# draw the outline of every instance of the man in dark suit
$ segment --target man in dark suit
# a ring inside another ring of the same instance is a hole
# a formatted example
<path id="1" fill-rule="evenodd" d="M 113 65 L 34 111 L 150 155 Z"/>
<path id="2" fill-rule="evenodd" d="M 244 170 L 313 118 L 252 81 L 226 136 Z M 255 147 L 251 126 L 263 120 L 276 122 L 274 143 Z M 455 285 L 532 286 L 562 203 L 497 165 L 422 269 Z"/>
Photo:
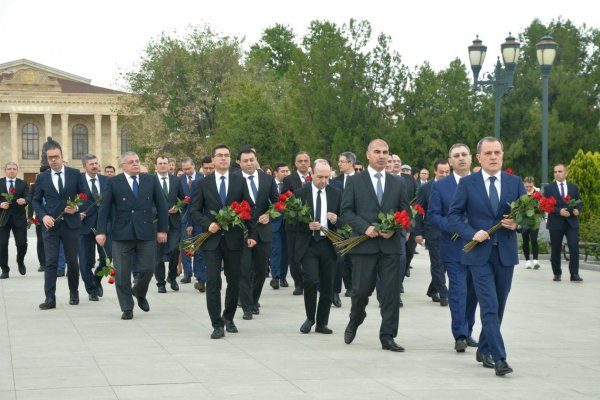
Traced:
<path id="1" fill-rule="evenodd" d="M 33 206 L 37 216 L 45 228 L 43 234 L 46 262 L 44 292 L 45 290 L 45 301 L 39 305 L 39 309 L 46 310 L 56 308 L 56 301 L 55 294 L 56 290 L 57 270 L 60 242 L 63 244 L 65 257 L 68 268 L 67 273 L 70 296 L 69 304 L 74 305 L 79 304 L 78 286 L 79 282 L 79 271 L 78 254 L 81 219 L 78 208 L 67 205 L 67 200 L 74 200 L 83 190 L 81 176 L 78 170 L 64 166 L 62 150 L 59 144 L 55 142 L 48 142 L 46 154 L 50 166 L 49 170 L 38 175 L 35 184 L 35 191 L 33 199 Z M 57 219 L 62 212 L 61 218 Z"/>
<path id="2" fill-rule="evenodd" d="M 247 186 L 242 176 L 230 173 L 231 156 L 228 146 L 219 144 L 215 146 L 211 152 L 215 168 L 215 172 L 209 175 L 194 186 L 192 199 L 191 214 L 194 222 L 213 234 L 201 245 L 207 269 L 206 292 L 207 307 L 213 328 L 212 339 L 219 339 L 225 337 L 224 328 L 231 333 L 238 333 L 237 328 L 233 320 L 238 302 L 241 256 L 243 246 L 252 247 L 256 245 L 256 235 L 252 221 L 247 221 L 246 225 L 248 232 L 246 240 L 243 231 L 239 226 L 230 227 L 226 230 L 216 222 L 214 213 L 218 213 L 224 206 L 229 206 L 234 202 L 251 201 Z M 225 306 L 221 316 L 221 268 L 222 264 L 227 281 L 227 286 L 225 300 Z"/>
<path id="3" fill-rule="evenodd" d="M 193 259 L 182 250 L 180 253 L 184 276 L 180 282 L 183 283 L 190 283 L 193 275 L 197 281 L 193 286 L 202 293 L 205 291 L 206 273 L 206 268 L 201 250 L 197 250 L 194 254 Z M 202 179 L 206 176 L 196 171 L 195 164 L 193 160 L 189 157 L 185 157 L 181 159 L 181 164 L 184 174 L 179 177 L 183 190 L 184 196 L 192 197 L 192 190 L 194 183 Z M 188 205 L 183 211 L 181 215 L 182 222 L 181 239 L 184 240 L 190 237 L 200 234 L 202 231 L 200 226 L 193 223 L 189 212 L 190 208 Z"/>
<path id="4" fill-rule="evenodd" d="M 81 276 L 90 301 L 98 301 L 100 296 L 100 286 L 99 281 L 93 272 L 96 258 L 96 250 L 97 244 L 95 239 L 95 235 L 92 229 L 96 229 L 97 225 L 98 209 L 102 200 L 102 194 L 106 191 L 107 185 L 107 177 L 98 174 L 99 170 L 99 165 L 97 157 L 93 154 L 87 154 L 82 157 L 82 162 L 85 172 L 81 175 L 83 192 L 89 198 L 80 205 L 80 215 L 82 219 L 82 225 L 80 229 L 79 260 Z M 102 259 L 106 256 L 100 251 L 100 258 Z"/>
<path id="5" fill-rule="evenodd" d="M 482 328 L 476 360 L 491 353 L 496 375 L 501 376 L 513 372 L 506 360 L 506 353 L 500 329 L 507 299 L 510 290 L 515 265 L 519 263 L 516 220 L 503 217 L 510 213 L 510 204 L 526 193 L 522 180 L 518 177 L 502 172 L 503 146 L 499 138 L 487 137 L 479 141 L 477 148 L 477 158 L 482 168 L 480 172 L 465 177 L 460 180 L 452 202 L 448 218 L 450 228 L 459 234 L 465 244 L 472 240 L 480 242 L 472 251 L 462 254 L 461 263 L 469 267 L 481 310 Z M 500 222 L 503 226 L 491 236 L 485 231 Z"/>
<path id="6" fill-rule="evenodd" d="M 580 200 L 579 190 L 577 185 L 566 181 L 568 174 L 566 166 L 562 164 L 559 164 L 554 167 L 555 182 L 546 186 L 543 194 L 547 197 L 551 196 L 558 200 L 553 212 L 549 213 L 546 226 L 550 233 L 551 251 L 551 263 L 554 276 L 553 281 L 561 281 L 561 249 L 563 237 L 566 237 L 570 255 L 569 266 L 570 280 L 574 282 L 582 282 L 583 280 L 579 275 L 579 216 L 582 209 L 581 202 L 574 207 L 569 205 L 566 200 L 567 196 L 574 200 Z"/>
<path id="7" fill-rule="evenodd" d="M 279 287 L 289 287 L 286 279 L 288 268 L 288 256 L 287 237 L 285 229 L 284 219 L 283 214 L 271 221 L 272 234 L 271 251 L 270 258 L 271 274 L 272 278 L 270 284 L 273 289 L 279 289 Z M 288 165 L 284 162 L 277 162 L 274 166 L 274 176 L 276 188 L 279 195 L 283 193 L 283 181 L 290 173 Z"/>
<path id="8" fill-rule="evenodd" d="M 178 291 L 179 287 L 177 281 L 177 267 L 179 256 L 179 244 L 182 221 L 180 212 L 175 206 L 178 200 L 183 200 L 185 195 L 179 178 L 174 175 L 169 173 L 169 158 L 162 156 L 158 156 L 155 160 L 155 165 L 156 179 L 160 186 L 165 197 L 169 215 L 168 222 L 167 242 L 157 244 L 157 250 L 155 272 L 156 285 L 159 293 L 166 293 L 166 283 L 169 283 L 171 290 Z M 168 274 L 165 282 L 165 266 L 163 257 L 168 255 Z"/>
<path id="9" fill-rule="evenodd" d="M 366 234 L 369 238 L 350 251 L 353 267 L 353 292 L 350 319 L 344 335 L 344 341 L 348 344 L 354 340 L 358 327 L 366 317 L 365 309 L 368 303 L 368 299 L 374 289 L 377 275 L 381 278 L 381 309 L 382 321 L 379 336 L 383 349 L 394 351 L 405 351 L 393 340 L 397 335 L 399 315 L 400 279 L 400 255 L 403 250 L 399 232 L 378 232 L 373 225 L 379 221 L 378 214 L 404 210 L 410 212 L 409 201 L 403 186 L 392 174 L 384 172 L 389 156 L 389 148 L 386 142 L 380 139 L 375 139 L 369 143 L 367 154 L 369 165 L 366 172 L 349 178 L 342 196 L 341 217 L 343 222 L 348 224 L 352 227 L 354 235 Z"/>
<path id="10" fill-rule="evenodd" d="M 448 159 L 453 169 L 452 175 L 433 183 L 427 211 L 427 217 L 430 224 L 442 231 L 440 249 L 441 258 L 448 275 L 448 299 L 451 316 L 451 329 L 455 342 L 455 350 L 462 353 L 469 347 L 477 347 L 478 343 L 472 337 L 472 332 L 475 321 L 475 314 L 477 306 L 477 297 L 474 290 L 472 278 L 467 266 L 461 263 L 463 244 L 461 240 L 454 240 L 455 231 L 450 228 L 448 222 L 448 216 L 453 198 L 459 181 L 470 173 L 471 157 L 469 146 L 459 143 L 450 147 Z M 487 355 L 483 366 L 493 367 L 493 360 Z"/>
<path id="11" fill-rule="evenodd" d="M 308 153 L 304 151 L 301 151 L 296 154 L 295 159 L 296 172 L 289 175 L 283 181 L 282 193 L 289 191 L 293 192 L 311 180 L 309 171 L 310 163 L 310 157 Z M 301 265 L 295 261 L 296 257 L 294 256 L 296 232 L 297 230 L 295 224 L 286 224 L 285 227 L 287 235 L 288 253 L 288 257 L 291 275 L 294 280 L 295 288 L 293 294 L 296 295 L 302 295 L 303 291 L 302 286 L 302 276 Z"/>
<path id="12" fill-rule="evenodd" d="M 324 160 L 316 160 L 313 171 L 313 178 L 310 185 L 306 185 L 298 189 L 294 193 L 303 203 L 309 206 L 313 213 L 313 221 L 308 224 L 304 223 L 298 224 L 295 253 L 296 261 L 302 264 L 304 300 L 306 315 L 306 321 L 302 324 L 300 331 L 305 334 L 310 332 L 316 322 L 315 332 L 326 334 L 331 334 L 332 330 L 328 327 L 329 315 L 333 298 L 333 290 L 336 262 L 336 253 L 332 244 L 320 230 L 321 226 L 334 231 L 340 211 L 341 192 L 337 189 L 328 184 L 331 169 L 329 163 Z M 317 305 L 317 288 L 321 294 Z"/>
<path id="13" fill-rule="evenodd" d="M 167 241 L 168 223 L 168 213 L 166 200 L 158 180 L 153 176 L 140 172 L 140 160 L 135 152 L 126 152 L 121 157 L 120 162 L 123 173 L 115 176 L 108 180 L 107 190 L 100 207 L 97 224 L 98 226 L 96 240 L 100 246 L 104 246 L 106 241 L 106 229 L 109 216 L 112 220 L 113 260 L 116 270 L 116 290 L 122 314 L 121 319 L 128 320 L 133 318 L 134 295 L 137 299 L 138 306 L 146 313 L 150 309 L 146 296 L 155 267 L 156 245 Z M 131 281 L 133 255 L 137 266 L 137 276 L 136 283 L 132 288 Z"/>
<path id="14" fill-rule="evenodd" d="M 14 195 L 10 203 L 3 197 L 0 198 L 0 213 L 5 214 L 0 223 L 0 269 L 1 267 L 0 279 L 5 279 L 9 278 L 8 253 L 8 246 L 11 230 L 13 233 L 17 249 L 17 263 L 19 272 L 22 276 L 26 274 L 26 267 L 24 263 L 24 258 L 27 251 L 27 217 L 25 208 L 29 194 L 29 185 L 24 181 L 16 177 L 18 170 L 17 164 L 13 162 L 7 162 L 5 165 L 5 172 L 6 176 L 0 180 L 0 193 Z"/>
<path id="15" fill-rule="evenodd" d="M 430 264 L 431 281 L 426 293 L 434 302 L 438 302 L 442 306 L 448 306 L 448 289 L 446 288 L 445 279 L 446 270 L 441 260 L 440 247 L 441 235 L 441 231 L 430 223 L 427 211 L 433 182 L 440 180 L 449 175 L 450 171 L 450 166 L 447 159 L 439 159 L 434 164 L 435 177 L 433 181 L 426 182 L 421 185 L 418 191 L 416 204 L 419 204 L 425 211 L 424 215 L 417 214 L 415 217 L 416 225 L 414 231 L 415 239 L 418 244 L 423 245 L 427 242 Z"/>
<path id="16" fill-rule="evenodd" d="M 45 261 L 46 263 L 45 255 L 43 239 L 43 235 L 42 233 L 45 229 L 41 222 L 35 225 L 35 229 L 37 241 L 36 249 L 39 266 L 38 268 L 38 272 L 43 272 L 45 269 Z M 30 219 L 34 217 L 33 198 L 35 191 L 35 183 L 32 183 L 30 186 L 28 203 L 30 207 L 27 207 L 27 218 Z M 46 171 L 51 167 L 47 166 L 41 166 L 39 172 L 41 173 Z"/>
<path id="17" fill-rule="evenodd" d="M 273 177 L 259 170 L 255 150 L 249 147 L 240 150 L 237 157 L 238 162 L 251 199 L 252 213 L 252 220 L 256 226 L 257 242 L 255 246 L 251 248 L 245 246 L 242 251 L 240 290 L 239 296 L 243 311 L 243 319 L 249 320 L 259 313 L 259 301 L 266 278 L 269 252 L 271 246 L 272 236 L 271 219 L 266 213 L 271 204 L 277 203 L 278 193 L 276 184 Z"/>

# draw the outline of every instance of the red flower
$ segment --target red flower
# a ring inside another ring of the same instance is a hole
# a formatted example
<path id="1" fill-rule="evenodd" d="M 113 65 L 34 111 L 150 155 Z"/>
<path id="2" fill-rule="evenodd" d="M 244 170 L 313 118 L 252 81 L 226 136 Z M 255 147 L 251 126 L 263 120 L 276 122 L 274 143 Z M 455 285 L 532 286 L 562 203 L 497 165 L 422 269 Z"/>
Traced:
<path id="1" fill-rule="evenodd" d="M 567 195 L 564 199 L 567 203 L 571 201 L 571 196 L 569 195 Z"/>
<path id="2" fill-rule="evenodd" d="M 539 207 L 538 205 L 539 210 L 544 211 L 542 212 L 552 213 L 554 210 L 555 205 L 556 207 L 556 200 L 555 198 L 551 196 L 547 197 L 542 196 L 539 201 Z"/>
<path id="3" fill-rule="evenodd" d="M 246 211 L 242 211 L 239 215 L 240 219 L 245 220 L 249 220 L 251 219 L 251 215 L 247 212 Z"/>
<path id="4" fill-rule="evenodd" d="M 194 252 L 189 250 L 185 249 L 184 252 L 187 256 L 192 257 L 194 256 Z"/>
<path id="5" fill-rule="evenodd" d="M 284 195 L 287 197 L 285 198 L 289 198 L 293 195 L 292 191 L 289 190 L 287 191 L 282 195 Z"/>
<path id="6" fill-rule="evenodd" d="M 310 183 L 312 181 L 312 177 L 309 175 L 305 177 L 305 183 Z"/>
<path id="7" fill-rule="evenodd" d="M 113 276 L 117 273 L 116 272 L 115 269 L 111 269 L 110 271 L 110 275 Z"/>
<path id="8" fill-rule="evenodd" d="M 510 167 L 505 170 L 505 171 L 507 174 L 514 175 L 512 168 L 510 168 Z"/>
<path id="9" fill-rule="evenodd" d="M 35 218 L 37 217 L 32 217 L 31 220 L 32 223 L 35 224 L 39 224 L 39 219 Z"/>
<path id="10" fill-rule="evenodd" d="M 108 282 L 109 284 L 113 284 L 115 283 L 115 279 L 111 276 L 110 278 L 109 276 Z"/>
<path id="11" fill-rule="evenodd" d="M 235 212 L 236 210 L 236 214 L 239 208 L 240 204 L 236 201 L 234 201 L 235 202 L 232 202 L 231 207 Z"/>
<path id="12" fill-rule="evenodd" d="M 10 194 L 12 195 L 16 195 L 16 189 L 14 188 L 10 188 L 9 191 Z"/>
<path id="13" fill-rule="evenodd" d="M 533 199 L 540 200 L 542 197 L 541 193 L 538 191 L 534 191 L 531 196 Z"/>
<path id="14" fill-rule="evenodd" d="M 189 204 L 190 202 L 190 198 L 189 196 L 185 196 L 183 200 L 184 204 Z"/>
<path id="15" fill-rule="evenodd" d="M 250 204 L 246 201 L 245 200 L 240 203 L 240 207 L 242 211 L 248 212 L 252 209 L 251 208 Z"/>
<path id="16" fill-rule="evenodd" d="M 285 202 L 277 201 L 274 205 L 275 210 L 280 211 L 284 211 L 285 209 Z"/>
<path id="17" fill-rule="evenodd" d="M 88 200 L 88 196 L 84 193 L 79 193 L 78 196 L 79 200 L 83 201 Z"/>
<path id="18" fill-rule="evenodd" d="M 287 194 L 280 194 L 278 198 L 278 202 L 283 202 L 284 204 L 287 199 L 289 197 L 285 195 Z"/>
<path id="19" fill-rule="evenodd" d="M 422 216 L 425 214 L 425 210 L 423 208 L 420 204 L 416 204 L 414 207 L 417 212 Z"/>

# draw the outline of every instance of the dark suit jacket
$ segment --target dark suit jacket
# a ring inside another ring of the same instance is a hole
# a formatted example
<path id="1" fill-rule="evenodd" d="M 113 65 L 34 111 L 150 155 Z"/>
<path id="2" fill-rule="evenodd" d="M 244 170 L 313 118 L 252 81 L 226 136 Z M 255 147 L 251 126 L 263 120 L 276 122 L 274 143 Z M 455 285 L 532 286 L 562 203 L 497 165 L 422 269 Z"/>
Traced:
<path id="1" fill-rule="evenodd" d="M 560 190 L 557 182 L 554 182 L 547 185 L 544 191 L 544 196 L 548 197 L 553 196 L 557 202 L 553 212 L 548 214 L 548 218 L 546 226 L 548 230 L 559 229 L 563 229 L 567 224 L 573 228 L 577 228 L 579 225 L 579 217 L 573 215 L 572 208 L 567 205 L 560 193 Z M 567 194 L 574 200 L 580 200 L 579 189 L 574 183 L 567 182 Z M 569 217 L 564 217 L 560 215 L 560 209 L 568 207 L 571 214 Z M 581 212 L 582 208 L 580 203 L 576 208 Z"/>
<path id="2" fill-rule="evenodd" d="M 458 232 L 463 239 L 463 245 L 471 241 L 475 233 L 480 230 L 488 230 L 500 221 L 504 215 L 510 213 L 510 203 L 518 199 L 521 195 L 526 194 L 521 178 L 504 172 L 501 173 L 501 185 L 499 206 L 497 212 L 493 213 L 490 201 L 486 189 L 482 173 L 480 172 L 461 178 L 451 205 L 448 220 L 451 230 Z M 498 250 L 502 264 L 506 266 L 513 266 L 519 264 L 518 252 L 517 231 L 501 228 L 494 234 L 498 244 Z M 461 263 L 465 265 L 482 265 L 489 261 L 492 250 L 492 239 L 478 244 L 471 252 L 461 254 Z"/>
<path id="3" fill-rule="evenodd" d="M 82 225 L 80 231 L 81 234 L 93 234 L 91 230 L 92 228 L 96 228 L 98 215 L 98 210 L 107 188 L 108 180 L 106 176 L 97 174 L 96 177 L 98 179 L 98 183 L 100 187 L 100 194 L 101 200 L 92 206 L 95 200 L 93 197 L 92 192 L 87 181 L 86 173 L 82 173 L 81 176 L 82 192 L 88 196 L 88 200 L 84 201 L 80 207 L 80 212 L 85 211 L 86 216 L 82 221 Z"/>
<path id="4" fill-rule="evenodd" d="M 135 197 L 124 173 L 120 173 L 108 180 L 107 190 L 100 207 L 97 225 L 97 234 L 106 234 L 107 223 L 112 210 L 112 240 L 156 240 L 156 231 L 168 233 L 168 211 L 165 197 L 159 184 L 154 176 L 146 174 L 138 174 L 139 189 L 138 198 Z"/>
<path id="5" fill-rule="evenodd" d="M 431 189 L 431 193 L 427 210 L 427 218 L 430 224 L 443 232 L 440 248 L 441 259 L 445 262 L 461 262 L 463 243 L 461 239 L 451 240 L 455 232 L 450 227 L 448 221 L 448 216 L 450 208 L 457 186 L 456 180 L 453 174 L 433 183 Z"/>
<path id="6" fill-rule="evenodd" d="M 195 231 L 199 231 L 201 229 L 199 225 L 193 223 L 190 210 L 193 199 L 193 194 L 195 185 L 204 178 L 203 174 L 196 172 L 195 178 L 192 182 L 192 189 L 187 184 L 187 177 L 185 174 L 179 177 L 183 190 L 184 196 L 190 196 L 190 205 L 184 208 L 181 214 L 182 224 L 186 227 L 193 226 Z"/>
<path id="7" fill-rule="evenodd" d="M 10 216 L 12 216 L 12 223 L 15 228 L 25 226 L 27 222 L 26 206 L 29 201 L 29 185 L 23 180 L 18 178 L 14 178 L 14 183 L 13 183 L 16 192 L 11 203 L 6 211 L 5 218 L 1 226 L 5 226 Z M 7 182 L 7 177 L 0 179 L 0 194 L 7 193 Z M 21 198 L 25 199 L 27 203 L 23 205 L 16 204 L 16 200 Z M 7 201 L 4 197 L 0 197 L 0 203 Z"/>
<path id="8" fill-rule="evenodd" d="M 278 195 L 277 186 L 273 177 L 259 170 L 257 171 L 258 179 L 258 194 L 256 203 L 249 201 L 253 208 L 251 213 L 253 220 L 256 225 L 256 231 L 258 239 L 263 242 L 267 243 L 272 241 L 272 234 L 271 221 L 266 224 L 261 224 L 257 222 L 258 218 L 266 212 L 271 204 L 277 203 Z M 248 187 L 245 179 L 240 170 L 240 175 Z"/>
<path id="9" fill-rule="evenodd" d="M 294 261 L 300 262 L 304 256 L 310 244 L 313 231 L 309 229 L 308 224 L 304 223 L 300 223 L 297 227 L 298 229 L 295 244 Z M 339 217 L 340 213 L 341 199 L 341 194 L 340 190 L 329 185 L 327 185 L 325 190 L 327 201 L 327 211 L 335 214 Z M 296 190 L 294 193 L 295 196 L 302 200 L 303 203 L 308 205 L 314 214 L 315 210 L 315 206 L 313 202 L 313 194 L 312 196 L 313 185 L 306 185 L 301 188 Z M 335 231 L 337 226 L 327 221 L 327 228 Z M 321 240 L 328 240 L 325 236 Z M 338 219 L 337 223 L 341 222 L 341 219 Z"/>
<path id="10" fill-rule="evenodd" d="M 35 192 L 33 198 L 33 206 L 37 217 L 41 222 L 44 216 L 48 215 L 54 218 L 58 217 L 67 205 L 67 200 L 73 200 L 78 194 L 83 192 L 83 187 L 81 183 L 81 176 L 79 170 L 68 167 L 64 167 L 63 188 L 63 194 L 61 197 L 52 182 L 52 175 L 54 171 L 50 169 L 38 175 L 35 184 Z M 79 212 L 72 214 L 63 214 L 64 223 L 71 229 L 79 229 L 81 226 L 81 220 Z"/>
<path id="11" fill-rule="evenodd" d="M 191 210 L 191 214 L 193 221 L 201 226 L 204 231 L 207 231 L 211 223 L 215 221 L 215 215 L 211 212 L 218 213 L 223 206 L 218 192 L 214 172 L 193 185 L 193 190 Z M 224 237 L 227 248 L 233 251 L 241 251 L 243 245 L 245 245 L 243 238 L 243 230 L 236 226 L 213 234 L 206 240 L 202 246 L 202 250 L 215 250 L 219 245 L 222 236 Z M 246 200 L 249 204 L 251 200 L 245 181 L 240 175 L 230 172 L 226 201 L 226 205 L 230 205 L 235 201 L 240 202 Z M 256 239 L 255 224 L 251 221 L 247 221 L 246 225 L 248 230 L 248 238 Z"/>
<path id="12" fill-rule="evenodd" d="M 167 175 L 169 182 L 169 193 L 165 198 L 167 205 L 167 210 L 171 208 L 176 205 L 178 198 L 183 200 L 185 196 L 183 186 L 182 188 L 180 177 L 170 174 Z M 174 214 L 170 214 L 168 219 L 169 223 L 169 232 L 175 230 L 179 231 L 181 227 L 181 213 L 176 213 Z M 155 176 L 158 183 L 162 190 L 162 178 L 157 174 Z"/>
<path id="13" fill-rule="evenodd" d="M 415 218 L 415 223 L 414 234 L 418 236 L 422 236 L 429 241 L 434 240 L 439 240 L 441 236 L 441 231 L 437 228 L 431 225 L 429 221 L 429 217 L 427 212 L 432 189 L 433 181 L 430 181 L 421 185 L 418 191 L 416 202 L 418 204 L 425 210 L 425 215 L 421 216 L 418 212 Z"/>
<path id="14" fill-rule="evenodd" d="M 385 184 L 382 205 L 379 206 L 369 172 L 366 172 L 349 177 L 342 195 L 341 216 L 343 223 L 350 225 L 353 230 L 352 235 L 356 236 L 364 234 L 368 227 L 379 222 L 378 214 L 382 212 L 387 213 L 405 210 L 410 214 L 409 200 L 404 187 L 398 178 L 391 174 L 385 172 Z M 375 254 L 380 252 L 386 254 L 401 254 L 403 246 L 398 232 L 389 239 L 378 237 L 366 240 L 351 250 L 348 254 Z"/>

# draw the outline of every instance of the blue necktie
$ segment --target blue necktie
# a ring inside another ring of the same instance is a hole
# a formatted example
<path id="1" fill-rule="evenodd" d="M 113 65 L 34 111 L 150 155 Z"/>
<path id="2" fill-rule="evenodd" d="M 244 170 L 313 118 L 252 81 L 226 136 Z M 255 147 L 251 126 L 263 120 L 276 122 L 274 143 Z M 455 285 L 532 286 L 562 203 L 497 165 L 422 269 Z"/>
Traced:
<path id="1" fill-rule="evenodd" d="M 250 181 L 250 186 L 253 194 L 253 198 L 256 205 L 257 199 L 258 191 L 253 179 L 254 177 L 255 176 L 251 175 L 247 177 Z"/>
<path id="2" fill-rule="evenodd" d="M 13 190 L 15 189 L 14 185 L 14 181 L 13 180 L 9 180 L 10 185 L 9 186 L 9 192 L 12 188 Z"/>
<path id="3" fill-rule="evenodd" d="M 377 179 L 376 190 L 376 194 L 379 206 L 380 205 L 382 204 L 383 194 L 383 189 L 381 181 L 382 175 L 383 174 L 379 173 L 379 172 L 374 175 Z"/>
<path id="4" fill-rule="evenodd" d="M 223 207 L 226 203 L 226 194 L 225 177 L 223 176 L 220 177 L 221 181 L 219 190 L 219 194 Z"/>
<path id="5" fill-rule="evenodd" d="M 139 192 L 139 184 L 137 180 L 137 176 L 131 176 L 131 178 L 133 179 L 132 190 L 133 194 L 137 199 Z"/>
<path id="6" fill-rule="evenodd" d="M 490 183 L 489 190 L 489 195 L 491 207 L 494 214 L 497 214 L 499 205 L 499 197 L 498 192 L 495 185 L 495 181 L 497 178 L 493 176 L 490 176 L 489 179 Z"/>

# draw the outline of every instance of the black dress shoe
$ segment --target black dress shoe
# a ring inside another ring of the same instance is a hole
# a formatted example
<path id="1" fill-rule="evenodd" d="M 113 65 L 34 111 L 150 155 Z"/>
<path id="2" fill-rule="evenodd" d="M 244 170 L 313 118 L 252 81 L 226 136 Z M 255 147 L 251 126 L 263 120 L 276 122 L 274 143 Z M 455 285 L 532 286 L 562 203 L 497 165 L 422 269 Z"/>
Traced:
<path id="1" fill-rule="evenodd" d="M 280 285 L 279 279 L 271 279 L 270 284 L 271 287 L 276 290 L 279 289 Z"/>
<path id="2" fill-rule="evenodd" d="M 286 279 L 280 279 L 280 287 L 289 287 L 289 285 Z"/>
<path id="3" fill-rule="evenodd" d="M 123 320 L 129 320 L 133 319 L 133 311 L 131 310 L 127 310 L 123 312 L 121 318 Z"/>
<path id="4" fill-rule="evenodd" d="M 99 297 L 103 297 L 103 288 L 100 280 L 99 279 L 96 283 L 96 292 L 98 296 Z"/>
<path id="5" fill-rule="evenodd" d="M 557 281 L 555 282 L 561 281 L 561 276 L 559 275 L 554 275 L 553 281 Z"/>
<path id="6" fill-rule="evenodd" d="M 79 296 L 77 291 L 73 291 L 71 292 L 70 293 L 70 299 L 69 304 L 72 305 L 78 305 L 79 303 Z"/>
<path id="7" fill-rule="evenodd" d="M 315 328 L 315 332 L 325 334 L 331 334 L 334 332 L 326 325 L 317 325 Z"/>
<path id="8" fill-rule="evenodd" d="M 260 313 L 260 308 L 258 306 L 254 306 L 251 312 L 251 313 L 255 315 L 259 315 Z"/>
<path id="9" fill-rule="evenodd" d="M 411 273 L 410 275 L 410 268 L 406 268 L 405 275 L 406 277 L 410 277 Z"/>
<path id="10" fill-rule="evenodd" d="M 99 301 L 99 300 L 98 296 L 94 293 L 88 295 L 89 301 Z"/>
<path id="11" fill-rule="evenodd" d="M 37 271 L 39 272 L 43 272 L 45 271 L 45 267 L 44 265 L 40 265 Z"/>
<path id="12" fill-rule="evenodd" d="M 356 335 L 357 327 L 351 322 L 349 322 L 344 332 L 344 342 L 347 344 L 351 344 L 354 339 Z"/>
<path id="13" fill-rule="evenodd" d="M 251 320 L 253 319 L 253 315 L 252 312 L 245 312 L 244 311 L 242 319 L 243 318 L 245 320 Z"/>
<path id="14" fill-rule="evenodd" d="M 218 327 L 214 329 L 213 332 L 210 337 L 212 339 L 219 339 L 224 337 L 225 335 L 225 333 L 223 327 Z"/>
<path id="15" fill-rule="evenodd" d="M 302 295 L 303 293 L 303 288 L 301 287 L 295 287 L 294 292 L 293 290 L 293 295 Z"/>
<path id="16" fill-rule="evenodd" d="M 26 267 L 24 263 L 23 262 L 19 262 L 18 264 L 18 268 L 19 272 L 21 275 L 25 275 L 26 273 Z"/>
<path id="17" fill-rule="evenodd" d="M 466 338 L 466 340 L 468 347 L 478 347 L 478 342 L 471 336 L 470 336 Z"/>
<path id="18" fill-rule="evenodd" d="M 307 318 L 300 328 L 300 331 L 305 334 L 307 334 L 311 331 L 312 327 L 314 324 L 314 322 L 308 319 Z"/>
<path id="19" fill-rule="evenodd" d="M 404 288 L 403 283 L 401 283 L 400 288 L 400 292 L 401 294 L 404 293 Z"/>
<path id="20" fill-rule="evenodd" d="M 399 298 L 399 307 L 402 308 L 403 306 L 403 302 L 401 298 Z"/>
<path id="21" fill-rule="evenodd" d="M 138 297 L 137 299 L 138 307 L 144 311 L 145 312 L 149 312 L 150 308 L 149 304 L 146 298 Z"/>
<path id="22" fill-rule="evenodd" d="M 0 275 L 0 279 L 8 279 L 9 277 L 9 272 L 7 271 L 3 271 Z"/>
<path id="23" fill-rule="evenodd" d="M 238 330 L 234 322 L 231 320 L 224 319 L 225 324 L 225 328 L 227 332 L 232 333 L 238 333 Z"/>
<path id="24" fill-rule="evenodd" d="M 494 368 L 494 362 L 492 357 L 490 354 L 484 355 L 482 355 L 477 349 L 476 354 L 476 361 L 479 362 L 483 363 L 483 367 L 488 368 Z"/>
<path id="25" fill-rule="evenodd" d="M 57 277 L 64 277 L 65 275 L 65 271 L 57 271 Z"/>
<path id="26" fill-rule="evenodd" d="M 44 302 L 39 305 L 39 308 L 42 310 L 56 309 L 56 303 L 55 299 L 51 299 L 47 298 Z"/>
<path id="27" fill-rule="evenodd" d="M 183 284 L 186 284 L 191 283 L 191 278 L 189 277 L 185 276 L 179 281 Z"/>
<path id="28" fill-rule="evenodd" d="M 333 296 L 333 305 L 338 308 L 342 306 L 341 300 L 339 295 L 338 293 L 334 293 Z"/>
<path id="29" fill-rule="evenodd" d="M 347 291 L 346 289 L 345 296 L 346 297 L 352 297 L 353 295 L 353 291 L 352 289 L 348 289 Z"/>
<path id="30" fill-rule="evenodd" d="M 506 361 L 501 359 L 502 360 L 498 360 L 495 364 L 495 374 L 498 376 L 503 376 L 509 373 L 513 373 L 513 370 Z"/>
<path id="31" fill-rule="evenodd" d="M 431 294 L 427 294 L 432 300 L 434 302 L 439 303 L 440 301 L 440 297 L 438 293 L 435 293 Z"/>
<path id="32" fill-rule="evenodd" d="M 395 352 L 404 352 L 405 350 L 402 346 L 398 345 L 392 338 L 388 338 L 388 339 L 381 339 L 382 349 L 387 350 L 389 350 Z"/>
<path id="33" fill-rule="evenodd" d="M 447 307 L 448 305 L 448 298 L 440 298 L 440 306 L 443 307 Z"/>
<path id="34" fill-rule="evenodd" d="M 456 352 L 465 352 L 465 351 L 468 346 L 466 338 L 462 337 L 459 337 L 455 342 L 455 347 L 454 347 Z"/>
<path id="35" fill-rule="evenodd" d="M 205 284 L 201 282 L 198 282 L 194 283 L 194 288 L 198 290 L 200 293 L 204 293 L 206 289 L 205 286 Z"/>
<path id="36" fill-rule="evenodd" d="M 179 291 L 179 286 L 176 280 L 177 279 L 170 279 L 168 280 L 170 285 L 171 290 L 175 291 Z"/>
<path id="37" fill-rule="evenodd" d="M 570 281 L 575 282 L 581 282 L 584 280 L 577 274 L 575 275 L 571 275 L 570 280 Z"/>
<path id="38" fill-rule="evenodd" d="M 165 286 L 161 285 L 162 286 L 158 286 L 157 289 L 158 293 L 165 293 L 167 292 Z"/>

